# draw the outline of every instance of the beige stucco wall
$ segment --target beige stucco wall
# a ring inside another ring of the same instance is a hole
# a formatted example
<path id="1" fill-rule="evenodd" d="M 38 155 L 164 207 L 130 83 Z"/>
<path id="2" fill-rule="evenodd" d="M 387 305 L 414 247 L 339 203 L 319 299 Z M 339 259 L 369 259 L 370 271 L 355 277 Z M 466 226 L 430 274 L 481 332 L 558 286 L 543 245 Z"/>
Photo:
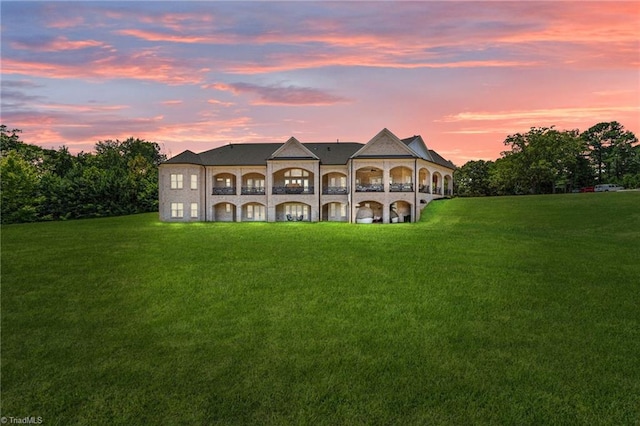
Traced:
<path id="1" fill-rule="evenodd" d="M 176 221 L 181 222 L 204 221 L 206 209 L 205 202 L 205 190 L 204 167 L 196 165 L 170 164 L 162 164 L 159 168 L 159 216 L 161 221 Z M 171 174 L 183 174 L 183 189 L 171 189 L 171 185 L 170 178 Z M 184 214 L 182 218 L 171 218 L 171 203 L 183 203 Z M 198 218 L 191 218 L 191 203 L 198 203 Z M 198 189 L 191 189 L 191 175 L 198 175 Z"/>
<path id="2" fill-rule="evenodd" d="M 321 165 L 318 159 L 292 159 L 283 157 L 306 157 L 310 155 L 307 149 L 292 137 L 264 166 L 209 166 L 205 167 L 194 165 L 164 164 L 160 166 L 159 200 L 160 204 L 160 219 L 166 221 L 219 220 L 242 220 L 244 207 L 251 202 L 266 206 L 266 221 L 284 220 L 276 215 L 283 203 L 302 203 L 308 205 L 310 221 L 320 221 L 323 207 L 333 202 L 347 205 L 348 220 L 354 223 L 358 204 L 369 201 L 382 204 L 383 223 L 390 223 L 390 205 L 401 201 L 399 214 L 411 217 L 411 221 L 419 220 L 421 211 L 430 201 L 447 195 L 447 190 L 453 191 L 453 170 L 423 159 L 409 158 L 392 158 L 401 155 L 407 156 L 413 152 L 385 128 L 359 151 L 359 155 L 378 156 L 382 158 L 354 158 L 345 165 Z M 314 188 L 313 194 L 273 194 L 274 174 L 290 168 L 299 168 L 311 172 L 310 183 Z M 384 192 L 355 192 L 357 171 L 364 168 L 381 169 Z M 390 192 L 390 171 L 398 167 L 406 167 L 413 183 L 413 192 Z M 345 176 L 349 194 L 322 194 L 322 177 L 330 173 L 339 173 Z M 255 173 L 265 176 L 265 195 L 242 195 L 243 176 Z M 234 176 L 235 194 L 212 195 L 216 176 L 224 173 Z M 183 190 L 170 190 L 170 173 L 182 173 L 185 177 Z M 181 219 L 171 218 L 171 202 L 183 202 L 185 214 Z M 426 183 L 429 187 L 430 193 L 419 193 L 420 184 L 419 173 L 422 168 L 426 173 Z M 190 218 L 190 203 L 198 203 L 199 211 L 197 220 Z M 198 190 L 190 190 L 190 174 L 198 174 Z M 438 177 L 438 187 L 442 187 L 442 194 L 436 194 L 433 182 L 434 175 Z M 232 205 L 231 212 L 223 206 L 227 203 Z M 443 185 L 448 177 L 448 186 Z"/>
<path id="3" fill-rule="evenodd" d="M 435 174 L 439 177 L 439 186 L 444 186 L 445 176 L 449 177 L 449 187 L 443 189 L 453 189 L 453 174 L 451 170 L 439 165 L 422 160 L 408 159 L 355 159 L 347 165 L 320 165 L 317 160 L 272 160 L 265 166 L 222 167 L 173 164 L 162 164 L 159 169 L 159 215 L 161 221 L 201 221 L 208 220 L 227 221 L 231 220 L 242 221 L 243 209 L 248 203 L 256 203 L 266 206 L 267 221 L 283 220 L 277 218 L 276 207 L 284 203 L 303 203 L 309 206 L 310 221 L 320 221 L 323 207 L 332 202 L 347 204 L 348 220 L 353 223 L 358 204 L 368 201 L 374 201 L 383 204 L 383 222 L 390 223 L 389 208 L 394 202 L 402 201 L 410 205 L 409 211 L 398 212 L 410 216 L 412 221 L 419 220 L 421 211 L 433 199 L 445 196 L 444 190 L 442 195 L 418 192 L 419 183 L 418 174 L 420 169 L 424 169 L 428 174 L 428 183 L 433 191 L 432 179 Z M 273 174 L 290 168 L 299 168 L 307 170 L 313 175 L 314 194 L 272 194 Z M 355 192 L 356 171 L 361 168 L 377 168 L 383 170 L 383 181 L 385 192 Z M 410 169 L 413 177 L 414 192 L 389 192 L 389 177 L 392 169 L 401 166 Z M 347 176 L 348 194 L 322 194 L 322 177 L 330 173 L 339 173 Z M 249 174 L 259 174 L 265 177 L 265 195 L 240 195 L 244 177 Z M 225 173 L 234 175 L 236 195 L 212 195 L 215 176 Z M 171 218 L 171 205 L 174 201 L 183 203 L 184 214 L 183 218 Z M 183 189 L 170 189 L 171 173 L 183 174 Z M 198 203 L 198 218 L 190 218 L 190 203 Z M 198 190 L 190 190 L 191 174 L 198 175 Z M 231 213 L 222 207 L 225 202 L 232 205 Z"/>

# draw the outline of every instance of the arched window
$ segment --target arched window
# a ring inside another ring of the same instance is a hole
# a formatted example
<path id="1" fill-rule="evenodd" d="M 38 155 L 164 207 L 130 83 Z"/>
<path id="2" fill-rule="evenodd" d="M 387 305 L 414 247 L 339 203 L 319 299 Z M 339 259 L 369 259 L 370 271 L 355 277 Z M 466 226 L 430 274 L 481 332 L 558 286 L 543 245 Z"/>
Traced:
<path id="1" fill-rule="evenodd" d="M 290 169 L 284 172 L 285 177 L 307 177 L 309 176 L 309 172 L 303 169 Z"/>
<path id="2" fill-rule="evenodd" d="M 302 188 L 306 191 L 309 187 L 309 172 L 305 170 L 301 169 L 290 169 L 285 171 L 284 175 L 285 179 L 285 187 L 298 187 Z"/>

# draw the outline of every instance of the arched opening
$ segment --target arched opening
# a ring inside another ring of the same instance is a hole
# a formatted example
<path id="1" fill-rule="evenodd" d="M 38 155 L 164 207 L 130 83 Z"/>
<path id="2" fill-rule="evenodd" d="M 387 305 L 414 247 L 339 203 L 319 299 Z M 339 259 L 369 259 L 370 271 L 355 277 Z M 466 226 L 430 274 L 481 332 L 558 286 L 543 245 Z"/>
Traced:
<path id="1" fill-rule="evenodd" d="M 263 204 L 259 203 L 248 203 L 243 206 L 242 211 L 242 221 L 255 222 L 266 221 L 266 208 Z"/>
<path id="2" fill-rule="evenodd" d="M 412 221 L 412 204 L 402 200 L 394 202 L 390 206 L 390 223 L 408 222 Z"/>
<path id="3" fill-rule="evenodd" d="M 359 203 L 356 207 L 356 223 L 366 224 L 371 223 L 381 223 L 383 216 L 383 206 L 381 203 L 374 201 L 365 201 Z"/>
<path id="4" fill-rule="evenodd" d="M 347 179 L 347 175 L 342 173 L 334 172 L 323 175 L 322 180 L 322 193 L 326 195 L 339 194 L 348 194 Z"/>
<path id="5" fill-rule="evenodd" d="M 451 196 L 453 195 L 453 180 L 451 176 L 449 175 L 445 175 L 444 178 L 444 185 L 443 183 L 444 191 L 444 195 Z"/>
<path id="6" fill-rule="evenodd" d="M 413 179 L 413 172 L 410 168 L 403 166 L 399 166 L 391 169 L 390 172 L 390 179 L 389 192 L 414 192 Z"/>
<path id="7" fill-rule="evenodd" d="M 213 216 L 212 214 L 213 221 L 224 222 L 234 222 L 236 218 L 236 209 L 234 204 L 230 203 L 223 202 L 214 205 L 213 208 Z"/>
<path id="8" fill-rule="evenodd" d="M 276 205 L 276 221 L 311 221 L 310 211 L 311 212 L 309 205 L 304 203 L 288 202 L 287 202 Z"/>
<path id="9" fill-rule="evenodd" d="M 434 172 L 432 182 L 432 193 L 435 194 L 442 195 L 442 177 L 440 173 L 438 172 Z"/>
<path id="10" fill-rule="evenodd" d="M 330 221 L 343 222 L 348 221 L 348 212 L 347 214 L 348 206 L 346 203 L 334 202 L 326 203 L 322 208 L 322 220 Z"/>
<path id="11" fill-rule="evenodd" d="M 278 171 L 273 174 L 273 194 L 314 194 L 314 189 L 313 183 L 314 179 L 314 174 L 307 170 L 299 168 L 291 168 Z"/>
<path id="12" fill-rule="evenodd" d="M 383 170 L 376 167 L 364 167 L 356 170 L 356 192 L 384 192 L 383 175 Z"/>
<path id="13" fill-rule="evenodd" d="M 421 168 L 419 171 L 419 177 L 418 175 L 419 183 L 419 192 L 422 193 L 431 193 L 430 179 L 430 175 L 429 171 L 425 168 Z"/>
<path id="14" fill-rule="evenodd" d="M 212 195 L 236 195 L 235 180 L 235 175 L 228 173 L 221 173 L 213 176 Z"/>
<path id="15" fill-rule="evenodd" d="M 241 195 L 265 195 L 265 176 L 259 173 L 249 173 L 242 176 L 242 182 Z"/>

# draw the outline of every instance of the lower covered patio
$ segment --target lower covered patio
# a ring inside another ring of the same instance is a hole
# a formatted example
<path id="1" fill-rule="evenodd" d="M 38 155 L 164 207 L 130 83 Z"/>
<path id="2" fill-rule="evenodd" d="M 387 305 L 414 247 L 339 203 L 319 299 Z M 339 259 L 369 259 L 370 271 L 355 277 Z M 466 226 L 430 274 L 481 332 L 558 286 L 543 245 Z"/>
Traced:
<path id="1" fill-rule="evenodd" d="M 280 222 L 293 221 L 311 221 L 310 211 L 310 207 L 308 204 L 297 202 L 287 202 L 276 205 L 276 221 Z"/>
<path id="2" fill-rule="evenodd" d="M 335 202 L 331 202 L 326 204 L 322 207 L 322 214 L 321 221 L 348 222 L 348 205 L 345 203 Z"/>
<path id="3" fill-rule="evenodd" d="M 212 210 L 212 220 L 219 222 L 234 222 L 236 219 L 236 207 L 233 203 L 223 202 L 214 205 Z"/>
<path id="4" fill-rule="evenodd" d="M 412 203 L 400 200 L 389 204 L 385 204 L 375 201 L 365 201 L 361 202 L 356 205 L 355 223 L 361 224 L 380 223 L 400 223 L 412 221 Z"/>

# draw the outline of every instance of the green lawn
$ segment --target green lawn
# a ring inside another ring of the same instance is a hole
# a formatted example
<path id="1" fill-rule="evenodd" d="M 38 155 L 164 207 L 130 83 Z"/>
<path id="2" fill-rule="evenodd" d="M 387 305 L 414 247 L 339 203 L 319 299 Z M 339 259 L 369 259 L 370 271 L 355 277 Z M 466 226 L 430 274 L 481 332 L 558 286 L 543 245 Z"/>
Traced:
<path id="1" fill-rule="evenodd" d="M 223 224 L 171 224 L 158 222 L 156 215 L 2 226 L 2 359 L 2 417 L 42 416 L 45 425 L 128 424 L 307 424 L 311 425 L 398 424 L 640 424 L 640 192 L 446 200 L 431 203 L 418 224 L 360 225 L 327 223 Z"/>

